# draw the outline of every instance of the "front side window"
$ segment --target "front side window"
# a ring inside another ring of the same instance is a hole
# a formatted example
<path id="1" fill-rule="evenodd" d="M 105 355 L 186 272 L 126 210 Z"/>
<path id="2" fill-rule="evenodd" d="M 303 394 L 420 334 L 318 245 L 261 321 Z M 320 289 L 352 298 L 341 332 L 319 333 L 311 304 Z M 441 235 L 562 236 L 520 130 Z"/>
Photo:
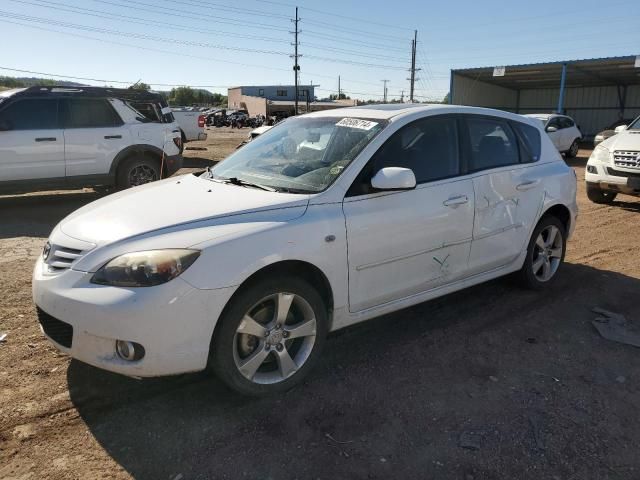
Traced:
<path id="1" fill-rule="evenodd" d="M 58 120 L 58 101 L 55 99 L 22 99 L 9 104 L 8 106 L 0 111 L 0 124 L 3 130 L 40 130 L 60 128 Z"/>
<path id="2" fill-rule="evenodd" d="M 399 167 L 411 169 L 414 173 L 417 183 L 423 183 L 453 176 L 459 174 L 459 160 L 457 127 L 455 118 L 432 117 L 417 121 L 403 127 L 391 137 L 375 155 L 373 159 L 375 172 L 386 167 Z"/>
<path id="3" fill-rule="evenodd" d="M 497 119 L 479 118 L 468 118 L 467 121 L 471 151 L 470 163 L 469 167 L 471 171 L 475 171 L 511 165 L 519 163 L 519 153 L 517 140 L 514 133 L 506 122 Z"/>
<path id="4" fill-rule="evenodd" d="M 574 123 L 570 118 L 566 117 L 562 117 L 559 119 L 559 123 L 562 129 L 563 128 L 570 128 L 574 126 Z"/>
<path id="5" fill-rule="evenodd" d="M 244 183 L 248 182 L 269 188 L 296 193 L 315 193 L 324 190 L 334 181 L 362 150 L 386 125 L 385 121 L 375 120 L 330 117 L 322 118 L 309 118 L 299 117 L 286 120 L 253 140 L 213 168 L 211 172 L 211 179 L 215 181 L 226 181 L 232 183 Z"/>
<path id="6" fill-rule="evenodd" d="M 558 117 L 554 117 L 547 122 L 546 128 L 553 127 L 559 130 L 562 128 L 560 124 L 560 121 Z"/>
<path id="7" fill-rule="evenodd" d="M 104 99 L 77 99 L 73 98 L 66 101 L 64 116 L 64 122 L 65 128 L 92 128 L 113 127 L 122 125 L 122 121 L 108 101 Z"/>

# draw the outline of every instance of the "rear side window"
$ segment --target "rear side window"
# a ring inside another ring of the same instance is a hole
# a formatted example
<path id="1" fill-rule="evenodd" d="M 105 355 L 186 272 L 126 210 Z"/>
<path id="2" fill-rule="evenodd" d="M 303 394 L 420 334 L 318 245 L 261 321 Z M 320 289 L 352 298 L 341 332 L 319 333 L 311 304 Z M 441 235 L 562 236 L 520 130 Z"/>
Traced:
<path id="1" fill-rule="evenodd" d="M 106 99 L 70 99 L 66 101 L 66 105 L 64 119 L 65 128 L 95 128 L 121 126 L 124 123 Z"/>
<path id="2" fill-rule="evenodd" d="M 22 99 L 11 103 L 5 108 L 0 111 L 0 123 L 5 125 L 8 130 L 39 130 L 60 128 L 58 120 L 58 101 L 54 99 Z"/>
<path id="3" fill-rule="evenodd" d="M 520 154 L 522 163 L 529 163 L 539 161 L 541 154 L 541 139 L 539 130 L 532 126 L 518 122 L 513 122 L 512 125 L 520 138 L 521 144 Z"/>
<path id="4" fill-rule="evenodd" d="M 469 169 L 475 171 L 511 165 L 519 163 L 519 154 L 517 138 L 512 130 L 506 122 L 492 119 L 479 117 L 475 118 L 471 117 L 466 120 L 470 139 L 471 155 Z"/>
<path id="5" fill-rule="evenodd" d="M 457 124 L 455 119 L 450 117 L 432 117 L 416 121 L 403 127 L 388 140 L 375 155 L 373 160 L 376 171 L 386 167 L 397 167 L 410 168 L 414 173 L 418 184 L 458 175 L 459 171 L 459 162 Z"/>

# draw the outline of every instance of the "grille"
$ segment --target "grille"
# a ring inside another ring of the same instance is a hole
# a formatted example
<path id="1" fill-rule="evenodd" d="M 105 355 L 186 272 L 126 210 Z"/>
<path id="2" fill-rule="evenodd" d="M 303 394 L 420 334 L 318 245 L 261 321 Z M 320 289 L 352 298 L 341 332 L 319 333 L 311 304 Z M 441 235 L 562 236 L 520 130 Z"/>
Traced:
<path id="1" fill-rule="evenodd" d="M 53 317 L 42 310 L 38 306 L 37 310 L 38 320 L 47 336 L 48 336 L 57 343 L 67 348 L 71 348 L 72 344 L 73 331 L 73 327 L 70 325 Z"/>
<path id="2" fill-rule="evenodd" d="M 58 245 L 51 245 L 51 250 L 48 258 L 46 261 L 50 271 L 55 272 L 63 271 L 69 269 L 75 261 L 82 257 L 85 253 L 81 250 L 75 249 Z"/>
<path id="3" fill-rule="evenodd" d="M 627 172 L 618 170 L 611 168 L 607 168 L 608 174 L 614 176 L 630 178 L 640 178 L 640 172 Z"/>
<path id="4" fill-rule="evenodd" d="M 630 168 L 640 168 L 640 151 L 628 151 L 618 150 L 614 152 L 614 165 L 621 167 Z"/>

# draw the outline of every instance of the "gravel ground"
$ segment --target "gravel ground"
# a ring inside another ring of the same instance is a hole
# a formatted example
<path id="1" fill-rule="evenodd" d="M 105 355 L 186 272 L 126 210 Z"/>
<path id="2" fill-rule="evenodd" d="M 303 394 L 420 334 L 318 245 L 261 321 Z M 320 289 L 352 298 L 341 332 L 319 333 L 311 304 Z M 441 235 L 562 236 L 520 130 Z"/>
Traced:
<path id="1" fill-rule="evenodd" d="M 623 196 L 610 207 L 588 203 L 581 181 L 579 191 L 580 217 L 575 235 L 568 245 L 567 261 L 554 290 L 538 293 L 517 289 L 507 277 L 331 334 L 321 363 L 303 385 L 286 395 L 264 399 L 246 399 L 229 391 L 215 379 L 201 374 L 138 381 L 100 371 L 59 354 L 40 334 L 31 300 L 30 279 L 32 265 L 52 227 L 67 214 L 99 196 L 92 191 L 59 192 L 0 198 L 0 331 L 8 334 L 0 348 L 0 479 L 81 478 L 202 479 L 206 478 L 341 479 L 428 478 L 451 479 L 636 479 L 640 477 L 640 423 L 637 412 L 640 401 L 640 349 L 601 339 L 591 324 L 593 306 L 600 306 L 640 323 L 637 298 L 640 293 L 640 200 Z M 207 142 L 189 144 L 206 150 L 187 150 L 187 169 L 200 169 L 230 152 L 248 130 L 215 129 Z M 582 182 L 587 150 L 571 162 Z"/>

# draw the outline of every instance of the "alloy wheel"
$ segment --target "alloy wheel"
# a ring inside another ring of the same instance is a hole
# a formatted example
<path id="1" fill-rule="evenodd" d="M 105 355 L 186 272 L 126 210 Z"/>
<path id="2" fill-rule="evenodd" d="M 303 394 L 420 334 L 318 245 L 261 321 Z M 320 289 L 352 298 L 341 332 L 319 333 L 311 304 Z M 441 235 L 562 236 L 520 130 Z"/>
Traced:
<path id="1" fill-rule="evenodd" d="M 536 240 L 533 254 L 532 271 L 537 280 L 541 282 L 545 282 L 549 280 L 554 276 L 560 265 L 563 253 L 563 238 L 560 229 L 553 225 L 549 225 L 540 232 Z"/>
<path id="2" fill-rule="evenodd" d="M 129 173 L 129 184 L 133 187 L 141 185 L 152 182 L 157 180 L 157 175 L 154 169 L 147 165 L 138 165 L 132 169 Z"/>
<path id="3" fill-rule="evenodd" d="M 272 384 L 282 382 L 297 372 L 309 358 L 316 340 L 316 319 L 311 306 L 302 296 L 290 293 L 282 292 L 264 297 L 245 313 L 236 331 L 233 341 L 233 355 L 236 368 L 247 379 L 258 384 Z"/>

